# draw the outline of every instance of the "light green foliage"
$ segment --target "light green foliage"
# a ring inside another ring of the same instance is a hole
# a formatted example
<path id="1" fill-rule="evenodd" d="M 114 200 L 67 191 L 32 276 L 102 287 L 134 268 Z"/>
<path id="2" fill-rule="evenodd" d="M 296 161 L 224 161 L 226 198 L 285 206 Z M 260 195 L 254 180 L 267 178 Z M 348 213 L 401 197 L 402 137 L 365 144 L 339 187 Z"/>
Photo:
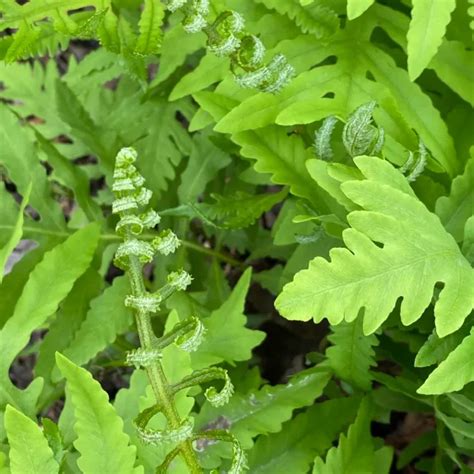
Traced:
<path id="1" fill-rule="evenodd" d="M 161 29 L 164 16 L 164 9 L 162 3 L 151 0 L 146 0 L 140 20 L 139 24 L 140 32 L 135 47 L 135 52 L 136 54 L 145 56 L 157 53 L 161 46 L 161 40 L 162 34 Z"/>
<path id="2" fill-rule="evenodd" d="M 360 407 L 359 412 L 355 421 L 349 428 L 347 436 L 343 434 L 340 436 L 338 446 L 330 449 L 324 462 L 321 458 L 316 458 L 313 471 L 313 474 L 335 474 L 341 472 L 349 474 L 370 473 L 388 473 L 390 468 L 391 452 L 383 449 L 378 452 L 374 450 L 374 444 L 370 434 L 370 426 L 369 405 L 365 399 Z M 379 456 L 383 458 L 388 458 L 388 463 L 378 459 Z"/>
<path id="3" fill-rule="evenodd" d="M 23 213 L 28 202 L 31 191 L 31 182 L 30 185 L 27 189 L 19 209 L 17 219 L 14 225 L 13 231 L 5 246 L 0 249 L 0 283 L 2 282 L 4 274 L 4 269 L 8 258 L 20 240 L 21 238 L 24 219 Z M 6 200 L 8 198 L 5 196 Z"/>
<path id="4" fill-rule="evenodd" d="M 252 445 L 252 438 L 257 434 L 274 433 L 280 431 L 282 424 L 291 418 L 293 410 L 310 405 L 323 391 L 330 378 L 330 373 L 322 369 L 316 370 L 310 369 L 295 376 L 285 385 L 265 386 L 258 390 L 253 390 L 244 394 L 236 393 L 224 408 L 216 408 L 206 404 L 195 422 L 201 427 L 211 424 L 220 417 L 224 417 L 224 422 L 232 427 L 232 431 L 246 449 Z"/>
<path id="5" fill-rule="evenodd" d="M 300 6 L 296 0 L 290 0 L 287 2 L 280 2 L 277 0 L 257 0 L 264 4 L 267 8 L 274 9 L 280 13 L 285 14 L 297 24 L 303 33 L 309 33 L 313 34 L 318 38 L 329 36 L 337 30 L 339 25 L 339 19 L 335 12 L 328 7 L 316 4 L 309 7 Z"/>
<path id="6" fill-rule="evenodd" d="M 5 413 L 5 426 L 10 446 L 9 459 L 10 457 L 10 468 L 12 474 L 35 474 L 40 473 L 55 474 L 59 473 L 59 465 L 55 459 L 46 439 L 43 434 L 40 427 L 32 420 L 8 404 Z"/>
<path id="7" fill-rule="evenodd" d="M 330 447 L 340 431 L 353 419 L 360 400 L 356 398 L 339 398 L 317 404 L 284 424 L 280 432 L 259 438 L 249 455 L 249 468 L 253 473 L 286 474 L 290 465 L 294 474 L 306 473 L 315 455 L 323 453 Z M 324 430 L 314 431 L 314 425 L 325 426 Z"/>
<path id="8" fill-rule="evenodd" d="M 109 403 L 107 394 L 103 391 L 98 382 L 93 379 L 90 373 L 74 364 L 62 355 L 58 353 L 56 360 L 59 368 L 67 383 L 67 396 L 71 398 L 74 408 L 75 423 L 74 427 L 77 437 L 74 444 L 80 455 L 77 462 L 83 472 L 112 472 L 128 474 L 132 472 L 138 473 L 143 472 L 142 468 L 134 468 L 136 453 L 135 448 L 129 445 L 129 437 L 122 431 L 123 423 Z"/>
<path id="9" fill-rule="evenodd" d="M 456 5 L 455 0 L 432 1 L 428 0 L 413 0 L 413 8 L 411 21 L 407 36 L 408 46 L 408 71 L 411 79 L 413 80 L 417 78 L 435 55 L 445 34 L 446 27 L 450 21 L 450 16 Z"/>
<path id="10" fill-rule="evenodd" d="M 474 336 L 471 330 L 471 334 L 465 337 L 461 342 L 440 364 L 430 375 L 424 383 L 418 390 L 419 393 L 426 394 L 439 394 L 461 390 L 467 383 L 474 381 L 474 371 L 472 367 L 472 360 L 474 353 Z"/>
<path id="11" fill-rule="evenodd" d="M 74 283 L 85 271 L 89 265 L 97 245 L 98 235 L 98 229 L 96 225 L 90 225 L 72 235 L 68 240 L 46 253 L 43 259 L 32 271 L 17 303 L 13 314 L 0 331 L 0 348 L 2 355 L 0 366 L 0 405 L 5 406 L 6 402 L 21 407 L 27 412 L 31 412 L 42 386 L 42 379 L 37 379 L 23 392 L 13 386 L 8 376 L 9 367 L 18 353 L 28 342 L 31 332 L 43 324 L 49 316 L 55 312 L 58 305 L 70 291 Z"/>
<path id="12" fill-rule="evenodd" d="M 89 310 L 83 322 L 74 335 L 75 336 L 64 351 L 64 355 L 76 364 L 83 365 L 93 358 L 100 351 L 106 349 L 109 345 L 115 341 L 116 337 L 124 333 L 130 326 L 132 322 L 132 316 L 129 310 L 125 307 L 119 304 L 123 299 L 129 290 L 129 284 L 125 278 L 121 277 L 115 279 L 111 287 L 105 289 L 101 295 L 91 301 Z"/>
<path id="13" fill-rule="evenodd" d="M 393 469 L 441 474 L 472 472 L 474 432 L 473 313 L 474 213 L 472 141 L 473 97 L 473 0 L 28 0 L 0 0 L 0 474 L 132 472 L 177 474 L 213 472 L 287 474 L 384 474 Z"/>
<path id="14" fill-rule="evenodd" d="M 464 173 L 456 177 L 452 182 L 450 195 L 439 198 L 436 203 L 436 212 L 446 229 L 453 235 L 457 242 L 464 240 L 464 231 L 467 220 L 473 215 L 474 197 L 474 157 L 467 162 Z"/>
<path id="15" fill-rule="evenodd" d="M 193 364 L 199 367 L 215 364 L 224 361 L 229 363 L 246 360 L 251 356 L 251 350 L 262 342 L 265 333 L 245 328 L 246 318 L 244 314 L 245 299 L 250 285 L 251 273 L 250 268 L 242 276 L 232 292 L 223 305 L 214 311 L 204 322 L 207 332 L 206 337 L 202 343 L 199 352 L 193 356 Z"/>
<path id="16" fill-rule="evenodd" d="M 292 283 L 286 286 L 276 303 L 278 309 L 286 318 L 306 320 L 313 316 L 316 322 L 326 317 L 335 325 L 342 320 L 353 321 L 358 315 L 360 309 L 364 308 L 364 333 L 369 334 L 375 331 L 389 315 L 399 297 L 403 297 L 400 313 L 402 323 L 408 325 L 419 319 L 431 300 L 435 283 L 441 280 L 445 285 L 435 306 L 435 318 L 437 333 L 442 337 L 452 333 L 460 327 L 473 308 L 473 296 L 474 272 L 462 255 L 454 240 L 444 229 L 436 216 L 430 213 L 415 196 L 402 176 L 391 165 L 376 158 L 360 157 L 355 159 L 355 163 L 365 176 L 363 181 L 348 181 L 341 186 L 344 194 L 364 210 L 351 212 L 348 218 L 351 228 L 343 232 L 343 237 L 348 249 L 332 249 L 330 263 L 319 257 L 310 263 L 310 267 L 297 275 Z M 383 247 L 377 246 L 375 242 L 381 243 Z"/>
<path id="17" fill-rule="evenodd" d="M 358 17 L 366 11 L 374 2 L 374 0 L 347 0 L 347 14 L 350 21 Z"/>

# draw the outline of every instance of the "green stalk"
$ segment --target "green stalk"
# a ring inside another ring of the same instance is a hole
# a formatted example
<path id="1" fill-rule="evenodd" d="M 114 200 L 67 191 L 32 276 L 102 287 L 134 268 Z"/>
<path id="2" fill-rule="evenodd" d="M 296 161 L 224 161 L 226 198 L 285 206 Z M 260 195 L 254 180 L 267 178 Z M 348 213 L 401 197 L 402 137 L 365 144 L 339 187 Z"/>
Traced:
<path id="1" fill-rule="evenodd" d="M 174 396 L 171 390 L 171 386 L 168 381 L 164 372 L 161 362 L 158 360 L 153 362 L 150 366 L 146 367 L 146 371 L 157 401 L 171 428 L 176 430 L 181 424 L 181 419 L 177 411 L 174 401 Z M 156 339 L 151 323 L 151 318 L 148 312 L 141 310 L 135 310 L 135 318 L 141 347 L 147 351 L 153 349 L 153 344 Z M 130 281 L 132 293 L 136 297 L 146 292 L 145 287 L 142 270 L 142 266 L 137 257 L 130 256 L 129 259 L 130 264 L 128 274 Z M 182 456 L 190 470 L 191 474 L 198 474 L 203 473 L 192 445 L 192 440 L 186 440 L 178 447 Z M 129 240 L 131 235 L 126 235 Z"/>

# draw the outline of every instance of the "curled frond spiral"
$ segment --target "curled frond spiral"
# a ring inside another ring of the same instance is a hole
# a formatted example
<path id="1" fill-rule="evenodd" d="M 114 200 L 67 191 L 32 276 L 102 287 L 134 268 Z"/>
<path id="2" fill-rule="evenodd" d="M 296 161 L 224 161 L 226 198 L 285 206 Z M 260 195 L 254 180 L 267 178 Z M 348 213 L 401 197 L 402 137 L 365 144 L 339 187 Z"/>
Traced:
<path id="1" fill-rule="evenodd" d="M 189 33 L 204 31 L 208 38 L 207 45 L 210 52 L 222 57 L 227 56 L 231 61 L 231 69 L 239 86 L 246 88 L 254 88 L 264 92 L 276 93 L 288 84 L 295 72 L 293 67 L 288 63 L 286 57 L 281 54 L 276 54 L 266 65 L 264 61 L 265 47 L 259 38 L 246 32 L 244 18 L 237 12 L 230 10 L 221 12 L 211 24 L 208 20 L 209 12 L 209 0 L 168 0 L 167 9 L 172 12 L 182 9 L 184 14 L 183 27 Z"/>
<path id="2" fill-rule="evenodd" d="M 150 320 L 151 315 L 158 312 L 161 303 L 176 291 L 184 291 L 192 282 L 192 276 L 182 269 L 170 273 L 164 286 L 154 293 L 147 292 L 143 279 L 143 265 L 152 261 L 157 253 L 167 256 L 175 251 L 180 243 L 178 237 L 169 229 L 162 230 L 151 243 L 139 239 L 145 228 L 152 229 L 160 223 L 160 216 L 153 209 L 142 209 L 151 200 L 151 191 L 144 187 L 145 181 L 134 165 L 138 154 L 131 148 L 124 148 L 119 153 L 116 160 L 113 189 L 115 197 L 111 210 L 120 217 L 116 230 L 123 240 L 116 252 L 114 264 L 128 273 L 132 293 L 125 298 L 125 305 L 134 311 L 139 329 L 141 346 L 127 354 L 126 363 L 137 368 L 143 368 L 147 371 L 158 403 L 140 413 L 135 422 L 140 439 L 145 443 L 160 446 L 168 444 L 177 445 L 157 471 L 165 473 L 173 458 L 181 454 L 193 472 L 201 472 L 191 441 L 200 437 L 193 433 L 193 418 L 180 419 L 173 397 L 177 391 L 214 380 L 223 380 L 225 386 L 219 391 L 213 386 L 206 389 L 205 396 L 213 406 L 220 406 L 228 402 L 233 393 L 233 386 L 225 369 L 213 367 L 196 371 L 173 386 L 168 382 L 161 364 L 162 352 L 167 346 L 174 344 L 184 351 L 191 352 L 196 350 L 202 342 L 206 329 L 200 318 L 192 317 L 180 322 L 160 338 L 155 336 Z M 221 432 L 214 434 L 206 431 L 205 438 L 232 442 L 234 447 L 234 459 L 230 473 L 241 473 L 245 466 L 245 457 L 236 440 L 229 433 Z M 155 414 L 162 412 L 168 422 L 165 429 L 155 430 L 148 428 L 148 424 Z M 228 21 L 221 23 L 222 31 L 238 27 L 239 17 L 229 16 Z M 202 15 L 207 14 L 207 0 L 196 0 L 191 3 Z M 168 3 L 168 8 L 179 8 L 186 3 L 175 0 Z"/>

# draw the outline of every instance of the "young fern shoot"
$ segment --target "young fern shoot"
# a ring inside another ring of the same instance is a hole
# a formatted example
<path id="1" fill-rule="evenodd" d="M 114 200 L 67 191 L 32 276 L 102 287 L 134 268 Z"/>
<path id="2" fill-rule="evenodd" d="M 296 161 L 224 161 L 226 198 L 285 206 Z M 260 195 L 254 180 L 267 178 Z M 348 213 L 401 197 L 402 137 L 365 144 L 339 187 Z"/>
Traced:
<path id="1" fill-rule="evenodd" d="M 194 433 L 192 418 L 183 419 L 179 416 L 174 399 L 175 394 L 183 389 L 221 379 L 225 384 L 219 392 L 214 386 L 205 391 L 205 398 L 215 407 L 227 403 L 233 392 L 233 387 L 226 370 L 214 367 L 196 371 L 176 384 L 169 384 L 160 360 L 163 349 L 171 344 L 175 344 L 183 350 L 190 352 L 196 351 L 203 338 L 206 329 L 198 317 L 192 317 L 177 324 L 171 331 L 159 338 L 154 333 L 151 323 L 151 317 L 159 308 L 160 304 L 174 292 L 185 290 L 193 278 L 185 271 L 180 270 L 169 274 L 167 284 L 153 294 L 146 290 L 143 275 L 143 265 L 152 261 L 156 253 L 166 256 L 174 252 L 180 243 L 176 235 L 170 230 L 163 230 L 151 243 L 138 239 L 145 228 L 153 228 L 161 221 L 159 216 L 152 208 L 139 213 L 139 209 L 147 206 L 153 193 L 144 186 L 144 179 L 138 172 L 134 165 L 137 155 L 133 148 L 123 148 L 116 157 L 113 190 L 115 197 L 113 213 L 120 216 L 115 230 L 123 239 L 115 255 L 115 264 L 126 272 L 130 280 L 131 294 L 125 298 L 125 305 L 134 311 L 141 347 L 127 355 L 127 364 L 145 368 L 156 399 L 156 404 L 140 413 L 135 421 L 138 433 L 143 442 L 150 444 L 176 446 L 157 470 L 164 473 L 176 456 L 182 456 L 192 474 L 202 473 L 193 442 L 203 438 L 232 443 L 234 457 L 229 473 L 237 474 L 245 470 L 246 462 L 244 453 L 236 439 L 226 431 L 208 431 L 201 433 Z M 165 430 L 152 430 L 146 427 L 156 413 L 162 413 L 168 422 Z"/>
<path id="2" fill-rule="evenodd" d="M 265 65 L 264 58 L 266 50 L 261 40 L 256 36 L 248 33 L 244 30 L 245 20 L 239 13 L 229 10 L 219 13 L 211 24 L 208 19 L 210 12 L 209 0 L 167 0 L 166 5 L 168 10 L 172 12 L 182 10 L 184 14 L 183 27 L 189 33 L 196 33 L 202 31 L 208 36 L 207 46 L 209 51 L 220 57 L 229 57 L 231 62 L 231 69 L 238 84 L 245 88 L 254 88 L 264 92 L 276 93 L 288 84 L 295 72 L 294 68 L 288 63 L 286 57 L 281 54 L 277 54 Z"/>

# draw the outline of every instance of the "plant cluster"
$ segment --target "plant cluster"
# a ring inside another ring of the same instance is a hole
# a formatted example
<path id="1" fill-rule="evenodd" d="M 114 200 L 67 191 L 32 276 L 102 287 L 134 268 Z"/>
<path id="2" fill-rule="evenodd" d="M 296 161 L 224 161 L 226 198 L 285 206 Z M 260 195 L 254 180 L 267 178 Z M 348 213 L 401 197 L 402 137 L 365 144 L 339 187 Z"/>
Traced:
<path id="1" fill-rule="evenodd" d="M 0 0 L 0 435 L 0 474 L 197 473 L 339 474 L 409 472 L 437 474 L 468 473 L 474 469 L 474 241 L 473 55 L 474 5 L 469 0 L 97 0 Z"/>

